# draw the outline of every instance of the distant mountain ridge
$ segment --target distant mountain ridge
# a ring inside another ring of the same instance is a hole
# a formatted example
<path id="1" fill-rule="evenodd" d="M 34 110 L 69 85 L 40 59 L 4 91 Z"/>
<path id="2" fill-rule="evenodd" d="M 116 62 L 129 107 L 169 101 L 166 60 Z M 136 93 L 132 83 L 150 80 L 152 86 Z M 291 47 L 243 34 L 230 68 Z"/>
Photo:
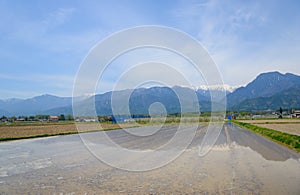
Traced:
<path id="1" fill-rule="evenodd" d="M 162 87 L 140 88 L 133 90 L 124 90 L 112 92 L 108 92 L 104 94 L 99 94 L 86 100 L 82 102 L 78 102 L 78 111 L 80 115 L 89 115 L 90 111 L 92 110 L 91 106 L 94 100 L 96 109 L 97 115 L 109 115 L 116 114 L 112 109 L 111 98 L 114 97 L 114 106 L 113 108 L 117 109 L 117 114 L 127 114 L 127 106 L 125 97 L 130 97 L 129 99 L 128 108 L 131 114 L 149 114 L 149 108 L 153 103 L 158 102 L 164 105 L 167 113 L 194 112 L 200 110 L 195 110 L 195 104 L 191 104 L 190 99 L 193 96 L 199 101 L 194 103 L 200 104 L 201 109 L 206 111 L 210 110 L 210 98 L 205 97 L 193 90 L 189 88 L 175 86 L 171 88 L 167 87 Z M 188 103 L 183 108 L 181 107 L 181 103 Z M 69 108 L 61 108 L 61 110 L 71 110 L 70 106 Z M 180 93 L 182 98 L 179 102 L 179 97 L 176 95 L 180 95 Z"/>
<path id="2" fill-rule="evenodd" d="M 23 100 L 21 99 L 16 99 L 0 100 L 0 109 L 5 111 L 11 115 L 30 115 L 43 114 L 44 111 L 49 109 L 53 109 L 57 107 L 67 106 L 71 104 L 72 102 L 72 98 L 70 97 L 60 97 L 52 95 L 46 94 L 44 95 L 38 96 L 31 98 Z"/>
<path id="3" fill-rule="evenodd" d="M 235 105 L 231 107 L 231 110 L 245 111 L 262 110 L 279 110 L 280 106 L 281 108 L 290 109 L 299 109 L 300 107 L 300 87 L 292 87 L 288 89 L 287 89 L 269 97 L 261 97 L 250 99 L 245 100 L 240 103 Z"/>
<path id="4" fill-rule="evenodd" d="M 245 110 L 249 111 L 256 110 L 275 110 L 280 107 L 287 108 L 300 108 L 300 76 L 289 73 L 283 74 L 277 72 L 261 73 L 252 81 L 244 87 L 234 88 L 227 86 L 200 87 L 196 89 L 192 89 L 185 87 L 175 86 L 171 88 L 167 87 L 162 87 L 140 88 L 133 90 L 124 90 L 99 94 L 93 96 L 81 97 L 76 98 L 82 113 L 82 115 L 86 115 L 90 109 L 89 106 L 92 101 L 95 101 L 96 109 L 98 115 L 112 115 L 111 102 L 111 97 L 114 92 L 117 102 L 124 102 L 124 97 L 130 93 L 129 106 L 131 114 L 148 114 L 149 106 L 155 102 L 159 102 L 163 104 L 168 113 L 177 113 L 182 111 L 180 105 L 178 97 L 173 91 L 177 91 L 183 94 L 194 94 L 197 96 L 200 107 L 200 111 L 210 111 L 212 97 L 215 104 L 219 104 L 219 102 L 226 94 L 227 105 L 227 109 L 238 111 Z M 67 114 L 72 114 L 72 97 L 62 97 L 46 94 L 26 99 L 15 99 L 0 100 L 0 115 L 11 116 L 46 114 L 52 115 Z M 185 96 L 182 101 L 190 102 L 189 95 Z M 191 106 L 187 111 L 193 109 Z"/>
<path id="5" fill-rule="evenodd" d="M 230 107 L 235 104 L 242 102 L 243 100 L 256 98 L 261 97 L 269 97 L 287 89 L 294 87 L 300 86 L 300 76 L 295 75 L 290 73 L 282 74 L 278 72 L 270 72 L 268 73 L 263 73 L 259 75 L 251 82 L 245 87 L 241 87 L 237 89 L 232 93 L 227 96 L 228 106 Z"/>

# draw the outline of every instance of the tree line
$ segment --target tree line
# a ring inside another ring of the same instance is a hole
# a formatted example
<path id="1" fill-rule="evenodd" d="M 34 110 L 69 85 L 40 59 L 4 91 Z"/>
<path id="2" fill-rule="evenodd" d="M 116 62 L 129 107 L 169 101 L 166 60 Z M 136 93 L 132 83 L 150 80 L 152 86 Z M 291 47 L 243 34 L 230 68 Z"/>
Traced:
<path id="1" fill-rule="evenodd" d="M 40 114 L 42 115 L 21 116 L 12 116 L 8 117 L 3 115 L 4 116 L 0 117 L 0 122 L 7 122 L 24 121 L 49 121 L 50 117 L 50 115 Z M 62 114 L 60 114 L 57 119 L 57 120 L 62 121 L 66 121 L 66 120 L 70 121 L 74 120 L 74 117 L 70 114 L 66 115 Z"/>

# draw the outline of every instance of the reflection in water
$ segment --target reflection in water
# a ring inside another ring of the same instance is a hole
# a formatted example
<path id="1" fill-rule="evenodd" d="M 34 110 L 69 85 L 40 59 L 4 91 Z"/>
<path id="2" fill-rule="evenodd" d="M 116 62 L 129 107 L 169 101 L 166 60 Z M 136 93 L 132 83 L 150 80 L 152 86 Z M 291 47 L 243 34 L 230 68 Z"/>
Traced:
<path id="1" fill-rule="evenodd" d="M 0 143 L 0 194 L 117 194 L 121 193 L 130 194 L 224 194 L 300 194 L 300 170 L 299 155 L 292 151 L 241 128 L 234 125 L 225 125 L 214 148 L 206 155 L 201 157 L 198 154 L 198 147 L 201 142 L 205 131 L 204 127 L 199 130 L 190 148 L 174 161 L 161 168 L 143 172 L 137 172 L 123 171 L 107 165 L 95 158 L 83 145 L 78 135 L 65 136 L 21 141 Z M 161 143 L 165 143 L 174 133 L 170 126 L 152 141 L 147 142 L 143 139 L 139 140 L 120 131 L 111 131 L 110 135 L 120 143 L 131 148 L 154 148 Z M 125 156 L 119 156 L 121 163 L 131 163 L 135 160 Z M 84 134 L 92 137 L 97 141 L 97 133 Z M 100 151 L 111 152 L 104 144 Z M 154 159 L 148 158 L 149 162 Z M 186 131 L 182 131 L 183 136 Z"/>
<path id="2" fill-rule="evenodd" d="M 224 125 L 224 129 L 223 129 L 227 138 L 227 143 L 235 142 L 236 143 L 241 146 L 248 147 L 260 154 L 263 158 L 267 160 L 278 161 L 286 161 L 286 160 L 291 158 L 295 159 L 299 159 L 300 155 L 299 154 L 288 149 L 259 135 L 253 133 L 247 130 L 241 128 L 231 123 L 231 124 Z"/>

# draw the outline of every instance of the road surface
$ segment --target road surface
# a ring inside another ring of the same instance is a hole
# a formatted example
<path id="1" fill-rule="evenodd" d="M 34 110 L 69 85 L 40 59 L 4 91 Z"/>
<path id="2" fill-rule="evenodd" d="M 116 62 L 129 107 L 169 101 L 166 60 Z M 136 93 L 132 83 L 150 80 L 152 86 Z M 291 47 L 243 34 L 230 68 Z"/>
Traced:
<path id="1" fill-rule="evenodd" d="M 150 171 L 134 172 L 121 170 L 110 166 L 102 162 L 87 149 L 78 135 L 61 136 L 5 142 L 0 143 L 0 194 L 123 194 L 184 194 L 300 194 L 300 155 L 297 153 L 244 129 L 231 124 L 225 124 L 215 145 L 209 153 L 202 157 L 198 155 L 199 145 L 203 139 L 207 128 L 203 126 L 199 127 L 193 140 L 186 151 L 175 160 L 164 166 Z M 117 144 L 130 149 L 152 149 L 167 142 L 174 134 L 176 127 L 166 126 L 154 135 L 139 139 L 121 130 L 106 132 Z M 96 137 L 100 132 L 84 134 L 85 136 Z M 122 157 L 119 162 L 131 162 L 126 157 Z M 134 129 L 143 132 L 145 127 Z"/>

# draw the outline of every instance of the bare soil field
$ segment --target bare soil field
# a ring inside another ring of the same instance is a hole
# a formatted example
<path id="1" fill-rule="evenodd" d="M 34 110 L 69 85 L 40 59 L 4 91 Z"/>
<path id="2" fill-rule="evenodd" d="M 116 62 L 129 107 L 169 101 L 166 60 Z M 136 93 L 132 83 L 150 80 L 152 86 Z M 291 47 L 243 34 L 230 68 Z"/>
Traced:
<path id="1" fill-rule="evenodd" d="M 291 134 L 298 135 L 300 136 L 300 120 L 298 119 L 278 119 L 274 120 L 240 120 L 240 122 L 248 123 L 253 124 L 260 127 L 267 128 L 279 131 L 284 132 Z"/>
<path id="2" fill-rule="evenodd" d="M 87 123 L 77 124 L 77 128 L 75 123 L 68 123 L 64 124 L 56 123 L 53 123 L 49 124 L 39 124 L 17 125 L 1 125 L 0 128 L 0 138 L 5 140 L 7 138 L 11 139 L 18 138 L 22 138 L 40 136 L 45 135 L 43 136 L 55 135 L 66 134 L 70 134 L 80 132 L 84 132 L 100 130 L 118 129 L 121 127 L 117 124 L 112 124 L 104 123 L 106 124 L 94 123 Z M 128 127 L 132 127 L 135 125 L 133 124 L 122 124 L 123 129 L 124 128 Z"/>
<path id="3" fill-rule="evenodd" d="M 280 131 L 283 132 L 285 132 L 290 134 L 299 135 L 300 137 L 300 123 L 296 123 L 294 124 L 288 123 L 290 124 L 254 124 L 260 127 L 267 128 Z"/>
<path id="4" fill-rule="evenodd" d="M 259 124 L 269 124 L 273 123 L 274 125 L 274 123 L 278 124 L 283 123 L 300 123 L 300 119 L 260 119 L 258 120 L 239 120 L 239 121 L 244 123 Z"/>

